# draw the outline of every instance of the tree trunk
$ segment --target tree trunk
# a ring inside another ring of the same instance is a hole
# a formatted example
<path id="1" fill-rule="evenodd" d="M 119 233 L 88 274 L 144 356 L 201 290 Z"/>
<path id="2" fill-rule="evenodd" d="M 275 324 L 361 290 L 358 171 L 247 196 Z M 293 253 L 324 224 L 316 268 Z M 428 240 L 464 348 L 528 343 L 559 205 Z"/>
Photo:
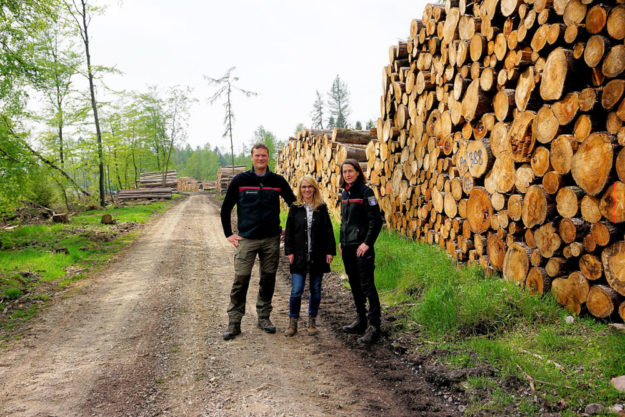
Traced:
<path id="1" fill-rule="evenodd" d="M 503 276 L 507 281 L 517 283 L 519 286 L 524 287 L 528 271 L 529 271 L 529 261 L 531 253 L 531 249 L 524 244 L 516 242 L 510 245 L 506 253 L 503 264 Z"/>
<path id="2" fill-rule="evenodd" d="M 590 288 L 586 304 L 589 312 L 594 316 L 600 318 L 607 318 L 613 313 L 618 302 L 618 293 L 609 287 L 604 285 L 595 285 Z"/>
<path id="3" fill-rule="evenodd" d="M 525 286 L 528 291 L 532 294 L 543 295 L 549 292 L 551 288 L 551 277 L 548 276 L 544 268 L 536 267 L 532 267 L 529 271 L 527 277 Z"/>
<path id="4" fill-rule="evenodd" d="M 557 278 L 552 281 L 552 292 L 558 303 L 564 306 L 573 314 L 579 315 L 581 311 L 581 306 L 587 299 L 589 290 L 589 286 L 588 282 L 580 272 L 573 272 L 566 278 Z"/>
<path id="5" fill-rule="evenodd" d="M 599 258 L 592 254 L 586 253 L 581 256 L 579 262 L 579 266 L 582 273 L 587 279 L 592 281 L 597 280 L 603 276 L 603 267 L 601 262 Z"/>
<path id="6" fill-rule="evenodd" d="M 578 186 L 582 188 L 586 193 L 592 196 L 599 194 L 604 188 L 613 165 L 613 146 L 611 136 L 604 132 L 597 132 L 590 135 L 580 146 L 572 158 L 571 171 L 574 179 Z"/>
<path id="7" fill-rule="evenodd" d="M 558 100 L 562 95 L 567 77 L 567 73 L 573 69 L 573 64 L 574 60 L 573 51 L 557 48 L 550 53 L 547 59 L 544 70 L 542 74 L 540 89 L 540 94 L 543 100 Z"/>
<path id="8" fill-rule="evenodd" d="M 492 207 L 488 193 L 484 187 L 474 187 L 469 197 L 467 208 L 467 216 L 471 230 L 475 233 L 482 233 L 488 230 L 491 222 L 490 219 L 493 213 Z"/>
<path id="9" fill-rule="evenodd" d="M 552 257 L 556 251 L 560 248 L 561 244 L 561 239 L 556 230 L 553 223 L 549 222 L 542 226 L 537 229 L 534 234 L 534 238 L 538 249 L 543 257 L 548 258 Z"/>
<path id="10" fill-rule="evenodd" d="M 613 223 L 620 223 L 625 222 L 625 183 L 616 180 L 610 187 L 609 185 L 599 203 L 599 210 L 601 215 Z"/>
<path id="11" fill-rule="evenodd" d="M 551 197 L 546 194 L 543 187 L 538 185 L 534 185 L 530 187 L 525 195 L 523 203 L 522 216 L 523 224 L 528 228 L 543 224 L 546 218 L 554 212 L 555 208 Z"/>
<path id="12" fill-rule="evenodd" d="M 625 296 L 625 241 L 619 241 L 603 250 L 601 257 L 606 278 L 609 285 L 620 294 Z"/>

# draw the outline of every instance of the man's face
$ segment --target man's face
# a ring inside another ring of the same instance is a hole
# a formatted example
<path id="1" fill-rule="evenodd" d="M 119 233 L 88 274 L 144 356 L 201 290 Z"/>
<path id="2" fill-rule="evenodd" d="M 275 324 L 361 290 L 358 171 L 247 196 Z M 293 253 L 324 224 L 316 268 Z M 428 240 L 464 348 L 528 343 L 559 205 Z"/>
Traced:
<path id="1" fill-rule="evenodd" d="M 263 170 L 267 168 L 269 157 L 267 150 L 261 148 L 257 148 L 253 150 L 251 159 L 255 170 Z"/>

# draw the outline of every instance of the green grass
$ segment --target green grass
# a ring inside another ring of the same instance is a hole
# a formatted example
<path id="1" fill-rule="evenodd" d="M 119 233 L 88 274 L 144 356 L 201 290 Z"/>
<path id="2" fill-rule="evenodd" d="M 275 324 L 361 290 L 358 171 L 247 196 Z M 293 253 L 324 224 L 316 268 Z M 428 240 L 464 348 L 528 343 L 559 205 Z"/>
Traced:
<path id="1" fill-rule="evenodd" d="M 625 335 L 591 317 L 577 317 L 572 325 L 563 320 L 569 313 L 558 305 L 551 296 L 537 297 L 497 276 L 487 278 L 479 267 L 457 266 L 448 255 L 437 247 L 415 242 L 383 229 L 376 243 L 376 285 L 384 305 L 404 313 L 394 325 L 394 330 L 418 332 L 420 344 L 411 347 L 414 353 L 426 353 L 438 348 L 451 353 L 440 358 L 448 368 L 469 368 L 486 365 L 495 369 L 495 377 L 470 377 L 461 384 L 472 399 L 467 409 L 467 415 L 507 414 L 510 408 L 523 415 L 536 415 L 542 406 L 534 401 L 533 396 L 521 396 L 519 389 L 529 389 L 528 377 L 534 381 L 537 398 L 557 409 L 563 415 L 577 415 L 589 403 L 598 402 L 607 407 L 625 401 L 625 395 L 610 387 L 610 379 L 625 374 Z M 338 256 L 332 268 L 341 271 L 342 265 Z M 565 402 L 564 410 L 559 410 L 557 404 L 562 398 Z M 517 384 L 504 384 L 511 379 Z"/>
<path id="2" fill-rule="evenodd" d="M 0 329 L 9 330 L 35 315 L 38 305 L 46 301 L 49 297 L 46 291 L 52 291 L 56 288 L 61 288 L 82 277 L 89 271 L 101 265 L 115 253 L 134 239 L 139 234 L 135 231 L 128 232 L 124 224 L 146 223 L 155 214 L 164 211 L 171 202 L 155 202 L 147 204 L 83 212 L 71 217 L 69 224 L 48 224 L 26 225 L 0 232 L 0 312 L 11 303 L 10 312 L 4 319 L 0 317 Z M 101 216 L 106 213 L 111 214 L 117 225 L 100 225 Z M 18 305 L 12 305 L 15 300 L 21 301 Z M 29 295 L 23 300 L 18 300 L 25 295 Z"/>

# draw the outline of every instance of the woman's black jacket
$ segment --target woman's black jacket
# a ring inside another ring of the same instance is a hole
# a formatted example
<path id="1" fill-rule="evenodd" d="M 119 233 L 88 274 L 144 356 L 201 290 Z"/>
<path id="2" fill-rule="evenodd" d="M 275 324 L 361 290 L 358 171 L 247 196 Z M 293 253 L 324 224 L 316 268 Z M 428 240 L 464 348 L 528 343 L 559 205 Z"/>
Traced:
<path id="1" fill-rule="evenodd" d="M 290 267 L 291 273 L 305 274 L 306 272 L 317 273 L 324 273 L 330 271 L 330 267 L 326 260 L 326 255 L 336 255 L 336 244 L 331 221 L 329 215 L 327 206 L 323 203 L 313 212 L 313 216 L 311 230 L 311 244 L 312 250 L 309 264 L 307 260 L 308 244 L 306 210 L 303 205 L 291 204 L 286 223 L 284 246 L 286 255 L 293 254 L 294 260 Z"/>

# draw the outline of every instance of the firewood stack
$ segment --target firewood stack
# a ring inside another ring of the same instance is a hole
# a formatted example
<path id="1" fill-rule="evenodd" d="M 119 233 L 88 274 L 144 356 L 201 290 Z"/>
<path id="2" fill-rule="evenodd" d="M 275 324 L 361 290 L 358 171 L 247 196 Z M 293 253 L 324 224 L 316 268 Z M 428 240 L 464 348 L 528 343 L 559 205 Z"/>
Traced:
<path id="1" fill-rule="evenodd" d="M 170 187 L 175 189 L 178 181 L 177 176 L 177 170 L 170 170 L 165 174 L 159 171 L 157 172 L 148 172 L 140 174 L 140 188 L 151 188 Z M 163 181 L 163 177 L 165 177 L 165 181 Z"/>
<path id="2" fill-rule="evenodd" d="M 445 5 L 427 5 L 421 20 L 412 20 L 409 39 L 389 48 L 390 63 L 383 70 L 383 91 L 376 140 L 367 146 L 369 180 L 379 197 L 389 227 L 423 242 L 442 246 L 455 260 L 477 262 L 489 272 L 496 271 L 534 294 L 552 292 L 557 301 L 578 315 L 583 308 L 600 319 L 619 315 L 625 320 L 625 94 L 625 6 L 616 1 L 592 4 L 589 0 L 484 0 L 468 4 L 463 0 L 451 0 Z"/>
<path id="3" fill-rule="evenodd" d="M 150 188 L 145 188 L 122 190 L 117 194 L 117 199 L 121 200 L 156 199 L 171 199 L 173 190 L 169 187 L 148 187 Z"/>
<path id="4" fill-rule="evenodd" d="M 217 190 L 216 185 L 216 181 L 212 180 L 207 180 L 209 181 L 202 181 L 200 184 L 200 189 L 204 190 L 205 191 L 215 191 Z"/>
<path id="5" fill-rule="evenodd" d="M 359 162 L 363 171 L 367 171 L 367 162 L 368 158 L 366 152 L 367 146 L 371 140 L 376 138 L 376 129 L 368 130 L 353 130 L 337 128 L 331 130 L 322 130 L 308 129 L 299 131 L 296 138 L 290 138 L 289 142 L 279 153 L 277 166 L 279 171 L 290 183 L 294 191 L 299 184 L 300 179 L 305 175 L 310 175 L 317 180 L 324 200 L 333 214 L 338 218 L 340 213 L 339 199 L 341 190 L 339 186 L 340 180 L 340 165 L 347 159 L 354 159 Z"/>
<path id="6" fill-rule="evenodd" d="M 201 183 L 197 180 L 191 177 L 179 177 L 177 183 L 177 191 L 180 192 L 184 191 L 191 192 L 199 191 L 200 189 Z"/>
<path id="7" fill-rule="evenodd" d="M 234 166 L 230 166 L 222 166 L 218 168 L 217 176 L 216 185 L 220 191 L 220 193 L 225 194 L 232 178 L 238 174 L 244 172 L 250 168 L 243 165 Z"/>

